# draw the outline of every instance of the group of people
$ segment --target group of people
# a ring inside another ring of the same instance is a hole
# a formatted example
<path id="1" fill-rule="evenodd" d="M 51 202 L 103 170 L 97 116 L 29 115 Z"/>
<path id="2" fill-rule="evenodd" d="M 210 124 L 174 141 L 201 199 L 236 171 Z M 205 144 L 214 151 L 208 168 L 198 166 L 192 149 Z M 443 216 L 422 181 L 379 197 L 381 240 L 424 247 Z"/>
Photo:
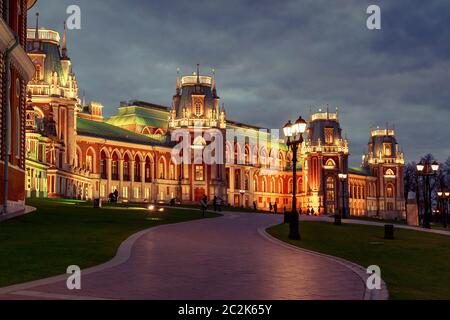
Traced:
<path id="1" fill-rule="evenodd" d="M 109 197 L 109 202 L 112 203 L 117 203 L 118 201 L 119 193 L 117 189 L 115 191 L 109 194 L 108 199 Z"/>
<path id="2" fill-rule="evenodd" d="M 221 212 L 222 210 L 223 201 L 220 197 L 214 196 L 212 203 L 215 212 Z M 208 198 L 205 194 L 200 202 L 200 205 L 204 216 L 206 211 L 208 207 Z"/>

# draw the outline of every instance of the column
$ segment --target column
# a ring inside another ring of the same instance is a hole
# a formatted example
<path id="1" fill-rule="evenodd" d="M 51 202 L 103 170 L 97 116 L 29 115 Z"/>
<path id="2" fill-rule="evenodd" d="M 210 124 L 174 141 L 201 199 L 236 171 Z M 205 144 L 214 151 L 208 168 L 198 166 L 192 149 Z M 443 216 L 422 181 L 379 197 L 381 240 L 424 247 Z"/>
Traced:
<path id="1" fill-rule="evenodd" d="M 134 190 L 134 182 L 135 170 L 134 172 L 135 166 L 135 160 L 131 160 L 129 163 L 130 176 L 130 180 L 131 190 L 128 192 L 131 192 L 131 199 L 135 199 Z"/>
<path id="2" fill-rule="evenodd" d="M 105 196 L 108 197 L 111 192 L 112 172 L 112 159 L 110 158 L 109 157 L 106 161 L 107 178 L 107 182 Z"/>
<path id="3" fill-rule="evenodd" d="M 145 161 L 141 161 L 140 163 L 141 181 L 141 198 L 144 199 L 145 197 L 145 166 L 146 162 Z"/>
<path id="4" fill-rule="evenodd" d="M 124 161 L 125 160 L 121 159 L 118 161 L 119 165 L 119 193 L 120 197 L 124 198 L 123 189 L 123 167 Z"/>

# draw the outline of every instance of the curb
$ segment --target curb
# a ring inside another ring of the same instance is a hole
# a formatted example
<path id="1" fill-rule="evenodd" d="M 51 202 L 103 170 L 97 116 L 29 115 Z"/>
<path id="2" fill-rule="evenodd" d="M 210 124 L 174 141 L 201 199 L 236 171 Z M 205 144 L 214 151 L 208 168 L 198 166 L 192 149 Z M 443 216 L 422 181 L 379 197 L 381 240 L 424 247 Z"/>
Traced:
<path id="1" fill-rule="evenodd" d="M 369 274 L 366 273 L 366 269 L 359 265 L 341 258 L 301 248 L 282 241 L 274 237 L 267 233 L 266 228 L 259 228 L 258 232 L 262 237 L 271 242 L 297 252 L 301 251 L 301 252 L 327 259 L 342 265 L 347 268 L 358 276 L 362 282 L 365 289 L 363 300 L 389 300 L 389 294 L 386 283 L 382 279 L 381 284 L 381 290 L 369 290 L 366 285 Z"/>

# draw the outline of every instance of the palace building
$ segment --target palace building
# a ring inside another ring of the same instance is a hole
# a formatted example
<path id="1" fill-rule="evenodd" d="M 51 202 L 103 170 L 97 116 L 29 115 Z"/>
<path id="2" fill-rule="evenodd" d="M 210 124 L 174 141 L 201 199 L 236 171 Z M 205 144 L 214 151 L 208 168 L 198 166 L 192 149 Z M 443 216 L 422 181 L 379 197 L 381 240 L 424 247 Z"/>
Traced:
<path id="1" fill-rule="evenodd" d="M 77 78 L 73 71 L 66 44 L 66 32 L 62 37 L 55 31 L 39 28 L 37 22 L 36 28 L 28 30 L 28 53 L 36 68 L 34 78 L 28 83 L 28 101 L 26 115 L 26 191 L 28 197 L 66 197 L 83 199 L 106 198 L 117 189 L 120 201 L 151 202 L 167 202 L 172 199 L 185 203 L 196 203 L 206 194 L 210 201 L 215 195 L 231 206 L 251 207 L 255 204 L 259 209 L 268 210 L 271 205 L 277 204 L 278 213 L 291 208 L 293 183 L 297 185 L 297 202 L 302 211 L 318 214 L 335 214 L 345 205 L 347 212 L 353 215 L 363 215 L 396 218 L 404 215 L 403 184 L 404 155 L 399 150 L 394 130 L 373 130 L 370 134 L 367 153 L 360 168 L 348 167 L 349 147 L 340 124 L 340 112 L 319 111 L 310 115 L 305 141 L 299 151 L 298 176 L 292 177 L 292 154 L 277 132 L 230 120 L 219 96 L 215 74 L 202 76 L 199 69 L 191 75 L 177 75 L 175 93 L 170 107 L 135 100 L 121 103 L 116 114 L 108 118 L 103 117 L 103 105 L 99 102 L 83 103 L 79 97 Z M 340 181 L 339 174 L 347 174 L 347 179 Z M 188 147 L 178 149 L 181 144 Z"/>

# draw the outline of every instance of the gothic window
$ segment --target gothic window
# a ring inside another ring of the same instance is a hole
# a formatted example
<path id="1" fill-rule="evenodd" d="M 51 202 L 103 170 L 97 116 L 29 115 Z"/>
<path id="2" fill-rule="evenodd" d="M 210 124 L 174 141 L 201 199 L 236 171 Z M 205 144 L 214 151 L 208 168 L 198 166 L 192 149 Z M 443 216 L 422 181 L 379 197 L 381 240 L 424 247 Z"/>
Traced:
<path id="1" fill-rule="evenodd" d="M 112 180 L 118 180 L 119 178 L 118 158 L 118 157 L 116 153 L 114 153 L 112 159 Z"/>
<path id="2" fill-rule="evenodd" d="M 161 179 L 165 179 L 165 163 L 163 159 L 162 157 L 159 163 L 159 178 Z"/>
<path id="3" fill-rule="evenodd" d="M 202 109 L 202 104 L 199 102 L 198 101 L 195 105 L 195 115 L 197 116 L 201 116 L 202 112 L 201 113 Z"/>
<path id="4" fill-rule="evenodd" d="M 386 172 L 386 176 L 390 176 L 395 177 L 395 174 L 393 170 L 392 169 L 388 169 Z"/>
<path id="5" fill-rule="evenodd" d="M 327 208 L 327 213 L 331 214 L 335 213 L 336 208 L 335 207 L 335 178 L 331 176 L 329 176 L 326 180 L 326 188 L 327 204 L 326 202 Z"/>
<path id="6" fill-rule="evenodd" d="M 140 159 L 138 155 L 137 154 L 135 158 L 134 169 L 134 181 L 137 182 L 141 182 L 141 164 Z M 136 196 L 136 198 L 139 198 L 139 196 Z"/>
<path id="7" fill-rule="evenodd" d="M 336 165 L 333 159 L 328 159 L 326 162 L 325 166 L 326 168 L 330 168 L 331 169 L 336 167 Z"/>
<path id="8" fill-rule="evenodd" d="M 123 180 L 126 181 L 130 181 L 130 168 L 129 157 L 127 153 L 124 158 L 123 169 Z"/>
<path id="9" fill-rule="evenodd" d="M 20 111 L 18 106 L 16 109 L 16 126 L 15 130 L 16 140 L 16 150 L 15 150 L 17 159 L 18 158 L 20 158 L 21 148 L 21 126 Z"/>
<path id="10" fill-rule="evenodd" d="M 388 157 L 392 156 L 392 152 L 391 145 L 390 143 L 384 143 L 383 146 L 384 151 L 384 155 Z"/>
<path id="11" fill-rule="evenodd" d="M 147 157 L 145 163 L 145 182 L 151 182 L 151 162 L 149 157 Z"/>
<path id="12" fill-rule="evenodd" d="M 328 144 L 333 144 L 334 142 L 334 128 L 326 128 L 324 129 L 325 143 Z"/>
<path id="13" fill-rule="evenodd" d="M 392 184 L 388 184 L 386 187 L 386 197 L 389 198 L 393 198 L 394 196 L 394 188 Z"/>
<path id="14" fill-rule="evenodd" d="M 169 179 L 171 180 L 175 180 L 175 166 L 172 162 L 170 165 L 169 175 L 170 175 Z"/>
<path id="15" fill-rule="evenodd" d="M 203 165 L 196 165 L 195 168 L 195 180 L 198 181 L 204 181 L 204 169 Z"/>
<path id="16" fill-rule="evenodd" d="M 35 79 L 37 80 L 41 80 L 41 65 L 39 64 L 36 65 L 35 74 Z"/>
<path id="17" fill-rule="evenodd" d="M 107 164 L 106 155 L 104 151 L 102 151 L 101 154 L 100 168 L 101 174 L 101 178 L 103 179 L 107 179 Z"/>

